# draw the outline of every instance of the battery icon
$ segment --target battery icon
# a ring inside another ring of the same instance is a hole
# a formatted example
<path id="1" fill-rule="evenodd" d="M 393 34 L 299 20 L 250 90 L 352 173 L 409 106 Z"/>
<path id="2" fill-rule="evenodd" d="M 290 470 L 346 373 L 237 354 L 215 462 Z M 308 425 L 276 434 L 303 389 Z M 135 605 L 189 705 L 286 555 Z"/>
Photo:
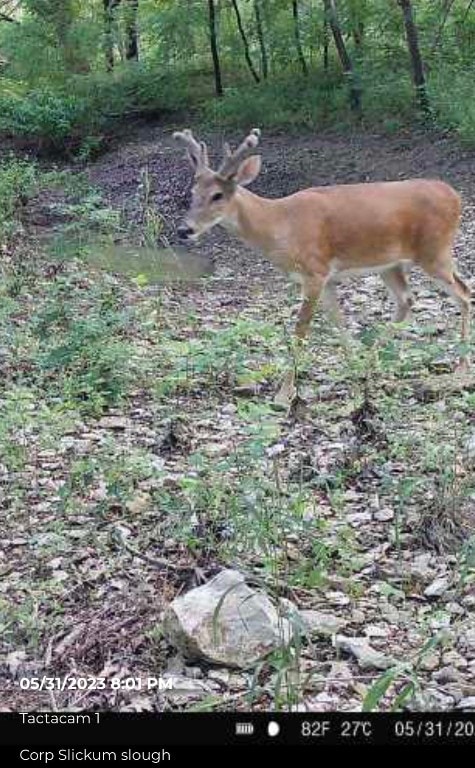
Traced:
<path id="1" fill-rule="evenodd" d="M 241 723 L 236 723 L 235 730 L 236 735 L 241 736 L 248 736 L 254 734 L 254 727 L 253 723 L 247 722 L 239 722 Z"/>

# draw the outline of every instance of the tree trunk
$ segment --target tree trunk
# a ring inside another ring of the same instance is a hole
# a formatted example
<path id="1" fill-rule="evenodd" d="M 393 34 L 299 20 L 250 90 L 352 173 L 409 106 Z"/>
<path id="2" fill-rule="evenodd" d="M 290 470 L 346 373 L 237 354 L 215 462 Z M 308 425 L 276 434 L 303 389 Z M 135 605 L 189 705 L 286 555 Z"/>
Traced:
<path id="1" fill-rule="evenodd" d="M 260 4 L 261 0 L 254 0 L 254 6 L 256 22 L 256 26 L 260 49 L 261 57 L 261 71 L 264 79 L 268 78 L 268 60 L 265 42 L 264 30 L 262 17 Z"/>
<path id="2" fill-rule="evenodd" d="M 113 32 L 114 10 L 121 0 L 103 0 L 104 41 L 104 51 L 107 71 L 112 71 L 114 67 L 114 49 Z"/>
<path id="3" fill-rule="evenodd" d="M 329 63 L 329 27 L 327 19 L 325 15 L 323 26 L 323 61 L 324 71 L 328 73 Z"/>
<path id="4" fill-rule="evenodd" d="M 231 0 L 235 12 L 237 24 L 244 48 L 244 54 L 250 71 L 256 83 L 260 82 L 259 76 L 255 69 L 250 55 L 249 46 L 247 38 L 242 22 L 241 16 L 238 5 L 237 0 Z"/>
<path id="5" fill-rule="evenodd" d="M 214 0 L 208 0 L 209 18 L 209 22 L 210 42 L 213 64 L 215 87 L 216 97 L 223 97 L 223 90 L 217 38 L 216 12 Z"/>
<path id="6" fill-rule="evenodd" d="M 430 114 L 430 106 L 427 94 L 426 85 L 423 62 L 420 50 L 417 28 L 414 19 L 411 0 L 397 0 L 402 10 L 408 47 L 411 61 L 412 75 L 416 91 L 416 95 L 418 103 L 423 113 Z"/>
<path id="7" fill-rule="evenodd" d="M 451 10 L 456 0 L 445 0 L 442 19 L 430 50 L 430 55 L 433 55 L 439 46 L 441 42 L 446 24 Z"/>
<path id="8" fill-rule="evenodd" d="M 361 112 L 361 92 L 356 82 L 352 60 L 349 55 L 345 44 L 336 9 L 335 0 L 324 0 L 324 5 L 326 17 L 332 33 L 337 51 L 342 65 L 345 76 L 348 78 L 350 86 L 350 106 L 353 112 Z"/>
<path id="9" fill-rule="evenodd" d="M 292 5 L 294 28 L 294 34 L 298 58 L 303 72 L 306 76 L 308 74 L 308 70 L 302 47 L 300 34 L 299 15 L 299 9 L 298 0 L 292 0 Z"/>
<path id="10" fill-rule="evenodd" d="M 361 21 L 353 26 L 352 31 L 353 40 L 356 50 L 360 50 L 363 44 L 364 38 L 364 25 Z"/>
<path id="11" fill-rule="evenodd" d="M 138 10 L 139 0 L 127 0 L 126 18 L 125 22 L 126 26 L 126 37 L 125 56 L 126 60 L 133 60 L 138 61 L 139 57 L 138 38 Z"/>

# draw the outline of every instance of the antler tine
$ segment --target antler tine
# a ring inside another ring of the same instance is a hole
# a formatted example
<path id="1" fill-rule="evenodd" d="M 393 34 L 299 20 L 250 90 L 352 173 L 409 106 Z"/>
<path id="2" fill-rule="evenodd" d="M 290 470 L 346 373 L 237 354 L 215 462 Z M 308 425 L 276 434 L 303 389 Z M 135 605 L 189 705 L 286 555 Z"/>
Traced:
<path id="1" fill-rule="evenodd" d="M 242 161 L 251 155 L 255 154 L 258 143 L 260 138 L 261 132 L 259 128 L 253 128 L 248 135 L 233 153 L 228 143 L 224 144 L 225 156 L 218 171 L 219 175 L 226 178 L 231 178 L 237 171 Z"/>
<path id="2" fill-rule="evenodd" d="M 190 129 L 185 129 L 185 130 L 172 133 L 174 140 L 181 142 L 186 147 L 190 161 L 194 168 L 196 173 L 208 166 L 208 154 L 206 145 L 203 141 L 198 142 L 194 137 Z"/>

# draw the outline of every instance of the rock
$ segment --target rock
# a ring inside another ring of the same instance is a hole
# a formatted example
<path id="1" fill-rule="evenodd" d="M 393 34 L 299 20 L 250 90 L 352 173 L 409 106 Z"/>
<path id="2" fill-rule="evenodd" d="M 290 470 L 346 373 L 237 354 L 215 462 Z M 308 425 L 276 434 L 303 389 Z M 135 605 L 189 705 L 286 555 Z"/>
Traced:
<path id="1" fill-rule="evenodd" d="M 450 602 L 445 604 L 445 608 L 449 613 L 453 615 L 460 616 L 464 615 L 466 612 L 465 610 L 459 603 L 455 602 Z"/>
<path id="2" fill-rule="evenodd" d="M 339 632 L 346 624 L 345 620 L 333 614 L 314 610 L 301 610 L 300 615 L 309 634 L 317 636 L 331 636 Z"/>
<path id="3" fill-rule="evenodd" d="M 146 493 L 136 493 L 130 500 L 126 502 L 126 509 L 132 514 L 139 514 L 149 508 L 151 503 L 151 496 Z"/>
<path id="4" fill-rule="evenodd" d="M 372 517 L 371 512 L 357 512 L 346 515 L 346 521 L 353 527 L 358 527 L 363 525 L 367 523 L 371 523 Z"/>
<path id="5" fill-rule="evenodd" d="M 120 416 L 104 416 L 99 420 L 98 425 L 101 428 L 116 430 L 125 430 L 129 425 L 129 421 L 127 418 Z"/>
<path id="6" fill-rule="evenodd" d="M 434 598 L 442 596 L 447 590 L 449 586 L 449 581 L 448 577 L 442 577 L 434 580 L 424 591 L 424 595 L 429 598 Z"/>
<path id="7" fill-rule="evenodd" d="M 475 464 L 475 433 L 473 433 L 467 440 L 465 444 L 465 448 L 466 456 L 468 460 L 471 464 Z"/>
<path id="8" fill-rule="evenodd" d="M 191 679 L 197 680 L 198 679 L 203 679 L 204 675 L 203 671 L 200 667 L 190 666 L 186 666 L 185 669 L 185 676 Z"/>
<path id="9" fill-rule="evenodd" d="M 465 632 L 462 639 L 464 646 L 471 650 L 475 650 L 475 627 L 474 629 L 470 629 Z"/>
<path id="10" fill-rule="evenodd" d="M 419 664 L 419 668 L 425 671 L 432 671 L 436 669 L 440 664 L 440 653 L 426 653 L 421 659 Z"/>
<path id="11" fill-rule="evenodd" d="M 394 518 L 394 510 L 390 508 L 386 507 L 378 510 L 374 513 L 374 517 L 376 521 L 383 522 L 388 522 Z"/>
<path id="12" fill-rule="evenodd" d="M 329 591 L 325 593 L 326 599 L 334 605 L 340 606 L 344 606 L 349 605 L 351 601 L 349 597 L 345 593 L 337 591 Z"/>
<path id="13" fill-rule="evenodd" d="M 204 681 L 184 676 L 176 675 L 162 675 L 161 679 L 166 682 L 171 681 L 171 687 L 162 689 L 166 692 L 167 696 L 178 696 L 181 698 L 202 698 L 202 696 L 210 693 L 214 689 L 211 685 L 204 682 Z"/>
<path id="14" fill-rule="evenodd" d="M 428 711 L 439 711 L 452 710 L 454 706 L 454 700 L 452 696 L 448 696 L 442 692 L 434 688 L 427 688 L 415 695 L 411 702 L 411 709 L 414 711 L 419 711 L 423 712 Z"/>
<path id="15" fill-rule="evenodd" d="M 389 631 L 388 627 L 372 624 L 368 624 L 364 629 L 364 634 L 368 637 L 375 637 L 384 638 L 389 635 Z"/>
<path id="16" fill-rule="evenodd" d="M 456 706 L 457 709 L 474 710 L 475 710 L 475 696 L 471 696 L 471 697 L 464 698 L 459 701 Z"/>
<path id="17" fill-rule="evenodd" d="M 430 553 L 424 553 L 415 557 L 408 567 L 409 574 L 415 578 L 424 581 L 429 578 L 433 577 L 434 571 L 433 567 L 431 567 L 431 561 L 434 559 Z"/>
<path id="18" fill-rule="evenodd" d="M 441 684 L 449 683 L 454 682 L 459 682 L 461 679 L 461 674 L 455 667 L 451 666 L 447 666 L 433 673 L 432 678 L 437 682 Z"/>
<path id="19" fill-rule="evenodd" d="M 442 658 L 442 662 L 447 665 L 453 666 L 462 669 L 467 667 L 468 663 L 466 659 L 460 654 L 454 650 L 450 650 L 443 653 Z"/>
<path id="20" fill-rule="evenodd" d="M 201 660 L 230 667 L 245 668 L 277 648 L 290 641 L 293 631 L 290 622 L 279 615 L 267 596 L 246 586 L 243 575 L 236 571 L 224 570 L 206 584 L 176 598 L 166 609 L 163 624 L 164 633 L 170 642 L 189 660 Z"/>
<path id="21" fill-rule="evenodd" d="M 229 682 L 231 677 L 230 671 L 223 669 L 225 670 L 210 670 L 208 673 L 208 679 L 215 681 L 222 684 L 222 685 L 229 686 Z"/>
<path id="22" fill-rule="evenodd" d="M 380 612 L 382 617 L 392 624 L 398 624 L 400 617 L 400 611 L 394 606 L 390 603 L 382 602 L 380 606 Z"/>
<path id="23" fill-rule="evenodd" d="M 356 637 L 347 637 L 343 635 L 337 635 L 335 639 L 335 648 L 350 654 L 356 658 L 360 667 L 363 669 L 372 668 L 384 670 L 393 664 L 394 660 L 371 647 L 366 638 Z"/>
<path id="24" fill-rule="evenodd" d="M 329 690 L 341 689 L 343 687 L 347 687 L 353 680 L 353 676 L 348 662 L 338 661 L 332 663 L 328 676 L 326 679 L 326 689 Z"/>

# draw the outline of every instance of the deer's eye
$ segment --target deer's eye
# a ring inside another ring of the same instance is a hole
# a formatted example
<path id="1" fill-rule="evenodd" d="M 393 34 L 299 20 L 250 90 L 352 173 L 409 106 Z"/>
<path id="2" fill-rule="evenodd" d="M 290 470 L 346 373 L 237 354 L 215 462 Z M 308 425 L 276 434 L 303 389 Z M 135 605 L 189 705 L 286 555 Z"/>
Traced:
<path id="1" fill-rule="evenodd" d="M 222 192 L 215 192 L 211 197 L 211 202 L 216 202 L 223 199 L 224 196 Z"/>

